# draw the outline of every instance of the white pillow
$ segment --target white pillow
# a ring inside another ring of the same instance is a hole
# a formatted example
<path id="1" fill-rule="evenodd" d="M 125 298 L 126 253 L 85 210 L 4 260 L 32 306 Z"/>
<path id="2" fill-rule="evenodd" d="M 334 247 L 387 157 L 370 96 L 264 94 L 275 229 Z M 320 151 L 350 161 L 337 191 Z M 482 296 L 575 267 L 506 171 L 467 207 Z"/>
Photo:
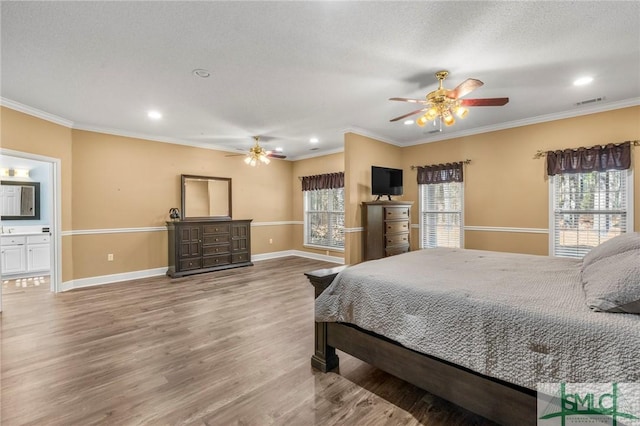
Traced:
<path id="1" fill-rule="evenodd" d="M 606 257 L 622 253 L 631 250 L 640 250 L 640 233 L 636 232 L 634 233 L 625 233 L 606 241 L 590 250 L 584 257 L 582 263 L 582 269 L 591 264 Z"/>
<path id="2" fill-rule="evenodd" d="M 586 297 L 586 302 L 589 307 L 597 311 L 640 314 L 640 249 L 631 249 L 621 253 L 602 258 L 582 268 L 582 282 Z"/>

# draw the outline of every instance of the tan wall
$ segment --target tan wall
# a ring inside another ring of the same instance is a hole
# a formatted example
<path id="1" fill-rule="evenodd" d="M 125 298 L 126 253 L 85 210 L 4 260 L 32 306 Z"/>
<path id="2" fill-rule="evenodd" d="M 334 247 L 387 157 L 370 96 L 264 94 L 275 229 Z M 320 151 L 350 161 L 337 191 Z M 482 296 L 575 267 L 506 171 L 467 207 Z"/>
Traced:
<path id="1" fill-rule="evenodd" d="M 345 136 L 345 149 L 344 153 L 345 163 L 345 227 L 350 228 L 362 228 L 362 213 L 361 202 L 372 200 L 371 189 L 371 165 L 394 168 L 402 168 L 402 148 L 360 135 L 348 132 Z M 363 232 L 350 232 L 345 234 L 345 264 L 353 264 L 361 262 L 363 258 Z M 408 199 L 404 196 L 395 199 L 402 200 Z M 403 174 L 407 175 L 406 169 Z"/>
<path id="2" fill-rule="evenodd" d="M 292 233 L 292 237 L 293 249 L 312 253 L 337 257 L 344 257 L 344 253 L 336 251 L 316 249 L 304 246 L 304 227 L 302 223 L 304 220 L 304 201 L 300 177 L 306 176 L 345 171 L 344 153 L 336 153 L 312 158 L 295 161 L 292 166 L 292 213 L 293 221 L 300 222 L 293 226 Z"/>
<path id="3" fill-rule="evenodd" d="M 640 106 L 510 129 L 403 148 L 402 153 L 405 172 L 410 165 L 435 164 L 470 159 L 472 163 L 464 167 L 464 221 L 466 226 L 533 228 L 548 229 L 549 208 L 548 203 L 549 185 L 545 170 L 545 159 L 532 159 L 537 150 L 551 150 L 620 142 L 627 140 L 640 139 Z M 470 248 L 538 254 L 548 254 L 548 236 L 544 234 L 533 234 L 475 231 L 465 231 L 465 247 Z M 635 230 L 640 229 L 640 156 L 635 148 L 633 164 L 635 171 Z M 405 180 L 405 197 L 416 201 L 411 223 L 418 224 L 418 193 L 414 170 Z"/>
<path id="4" fill-rule="evenodd" d="M 0 144 L 2 148 L 60 159 L 61 169 L 61 216 L 62 231 L 72 230 L 72 134 L 69 128 L 22 113 L 5 107 L 0 107 Z M 73 249 L 71 237 L 62 237 L 62 276 L 63 282 L 73 278 Z"/>
<path id="5" fill-rule="evenodd" d="M 77 130 L 73 134 L 73 194 L 73 230 L 164 226 L 170 208 L 180 206 L 180 174 L 226 177 L 232 178 L 232 215 L 234 219 L 251 219 L 255 222 L 285 222 L 291 220 L 291 162 L 273 160 L 269 166 L 250 167 L 243 163 L 243 156 L 227 157 L 225 152 Z M 112 234 L 79 235 L 74 237 L 84 248 L 82 259 L 74 263 L 74 279 L 102 275 L 101 271 L 112 273 L 149 269 L 167 265 L 167 251 L 166 236 L 148 235 L 155 233 L 143 232 L 144 235 Z M 252 228 L 252 254 L 279 251 L 274 247 L 291 247 L 290 232 L 291 224 Z M 140 250 L 146 245 L 144 256 L 131 256 L 131 246 L 134 242 Z M 118 262 L 107 262 L 106 253 L 113 253 Z"/>

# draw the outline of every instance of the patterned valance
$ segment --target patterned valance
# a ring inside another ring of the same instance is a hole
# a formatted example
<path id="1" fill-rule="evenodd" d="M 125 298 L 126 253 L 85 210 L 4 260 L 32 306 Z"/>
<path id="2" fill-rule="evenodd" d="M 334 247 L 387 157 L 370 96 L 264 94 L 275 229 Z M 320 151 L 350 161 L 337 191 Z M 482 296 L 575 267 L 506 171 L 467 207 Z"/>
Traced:
<path id="1" fill-rule="evenodd" d="M 434 184 L 450 182 L 463 182 L 463 166 L 464 162 L 457 162 L 455 163 L 450 163 L 425 166 L 417 166 L 417 180 L 418 184 Z"/>
<path id="2" fill-rule="evenodd" d="M 631 145 L 629 141 L 619 144 L 609 144 L 605 146 L 596 146 L 588 148 L 583 147 L 576 149 L 569 149 L 554 151 L 548 151 L 546 155 L 547 163 L 547 173 L 550 177 L 557 174 L 586 173 L 595 171 L 618 170 L 622 170 L 629 169 L 631 164 Z"/>
<path id="3" fill-rule="evenodd" d="M 335 172 L 337 173 L 320 174 L 322 175 L 305 176 L 301 178 L 302 182 L 302 190 L 306 191 L 327 189 L 344 188 L 344 172 Z"/>

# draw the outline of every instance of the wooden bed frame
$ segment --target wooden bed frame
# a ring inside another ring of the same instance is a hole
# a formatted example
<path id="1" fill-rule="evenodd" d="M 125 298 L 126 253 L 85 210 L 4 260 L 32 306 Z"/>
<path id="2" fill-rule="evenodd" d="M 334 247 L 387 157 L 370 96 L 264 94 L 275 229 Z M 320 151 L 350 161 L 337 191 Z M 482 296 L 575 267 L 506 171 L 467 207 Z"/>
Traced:
<path id="1" fill-rule="evenodd" d="M 336 349 L 346 352 L 376 367 L 464 408 L 500 424 L 511 425 L 535 425 L 537 421 L 537 400 L 535 391 L 480 374 L 460 366 L 412 350 L 382 336 L 369 332 L 351 324 L 328 322 L 315 322 L 315 352 L 311 359 L 311 366 L 323 372 L 328 372 L 338 367 L 339 363 Z M 334 278 L 346 265 L 333 268 L 316 270 L 305 274 L 315 289 L 316 298 L 330 285 Z"/>

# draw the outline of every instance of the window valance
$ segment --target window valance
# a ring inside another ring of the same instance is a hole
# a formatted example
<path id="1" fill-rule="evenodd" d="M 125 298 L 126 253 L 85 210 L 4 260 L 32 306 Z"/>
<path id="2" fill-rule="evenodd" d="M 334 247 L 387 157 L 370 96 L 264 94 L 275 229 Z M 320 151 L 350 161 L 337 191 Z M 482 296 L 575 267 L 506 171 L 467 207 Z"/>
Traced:
<path id="1" fill-rule="evenodd" d="M 618 170 L 622 170 L 629 169 L 631 165 L 631 143 L 628 141 L 618 144 L 610 144 L 603 146 L 596 146 L 587 148 L 583 147 L 576 149 L 569 149 L 554 151 L 549 151 L 546 153 L 547 165 L 547 175 L 552 176 L 557 174 L 574 173 L 586 173 L 595 171 Z"/>
<path id="2" fill-rule="evenodd" d="M 302 190 L 307 191 L 327 189 L 344 188 L 344 172 L 337 172 L 335 173 L 331 173 L 318 175 L 306 176 L 301 177 L 302 183 Z"/>
<path id="3" fill-rule="evenodd" d="M 456 163 L 451 163 L 423 166 L 417 166 L 417 180 L 418 184 L 434 184 L 450 182 L 463 182 L 463 166 L 464 162 L 454 162 Z"/>

